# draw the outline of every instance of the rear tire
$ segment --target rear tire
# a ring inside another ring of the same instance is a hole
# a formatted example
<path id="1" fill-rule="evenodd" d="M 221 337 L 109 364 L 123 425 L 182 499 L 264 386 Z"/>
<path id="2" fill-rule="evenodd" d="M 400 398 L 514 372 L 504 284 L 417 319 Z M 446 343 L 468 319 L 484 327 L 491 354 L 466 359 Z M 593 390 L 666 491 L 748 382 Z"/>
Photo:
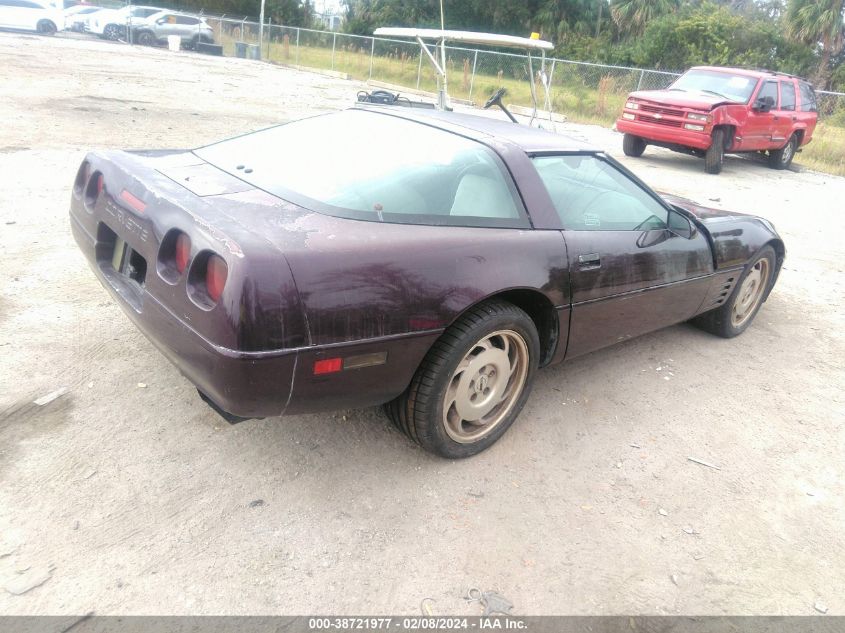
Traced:
<path id="1" fill-rule="evenodd" d="M 540 344 L 534 323 L 524 311 L 510 303 L 494 300 L 475 306 L 457 320 L 430 349 L 405 392 L 384 407 L 397 428 L 428 451 L 447 458 L 463 458 L 477 454 L 495 443 L 514 422 L 529 397 L 540 354 Z"/>
<path id="2" fill-rule="evenodd" d="M 778 150 L 769 151 L 768 158 L 768 163 L 771 168 L 779 170 L 787 169 L 790 165 L 795 155 L 798 144 L 798 138 L 796 134 L 793 134 L 784 147 Z"/>
<path id="3" fill-rule="evenodd" d="M 37 25 L 37 32 L 40 34 L 50 36 L 55 35 L 57 31 L 57 27 L 52 21 L 48 20 L 41 20 Z"/>
<path id="4" fill-rule="evenodd" d="M 725 143 L 724 130 L 720 129 L 715 129 L 712 135 L 712 141 L 710 147 L 706 150 L 705 157 L 705 171 L 710 174 L 719 174 L 722 170 L 724 159 L 724 145 Z"/>
<path id="5" fill-rule="evenodd" d="M 693 318 L 692 323 L 704 330 L 724 338 L 732 338 L 744 332 L 752 323 L 770 290 L 776 263 L 776 255 L 772 246 L 765 246 L 745 269 L 728 300 L 721 307 Z"/>
<path id="6" fill-rule="evenodd" d="M 623 137 L 623 151 L 626 156 L 635 157 L 640 157 L 645 151 L 647 144 L 642 138 L 626 133 Z"/>

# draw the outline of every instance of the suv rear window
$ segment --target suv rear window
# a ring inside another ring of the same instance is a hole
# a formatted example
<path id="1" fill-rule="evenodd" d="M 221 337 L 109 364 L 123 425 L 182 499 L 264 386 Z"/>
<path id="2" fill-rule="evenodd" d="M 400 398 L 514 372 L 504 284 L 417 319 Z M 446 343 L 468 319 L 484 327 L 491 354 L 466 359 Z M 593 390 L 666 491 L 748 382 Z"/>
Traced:
<path id="1" fill-rule="evenodd" d="M 530 226 L 510 176 L 500 159 L 490 148 L 474 140 L 424 124 L 389 115 L 354 109 L 297 121 L 225 141 L 194 151 L 199 157 L 257 187 L 309 209 L 330 215 L 362 220 L 417 224 L 526 228 Z"/>
<path id="2" fill-rule="evenodd" d="M 799 86 L 801 102 L 800 109 L 802 111 L 817 112 L 817 104 L 814 90 L 810 85 L 804 82 L 799 82 Z"/>

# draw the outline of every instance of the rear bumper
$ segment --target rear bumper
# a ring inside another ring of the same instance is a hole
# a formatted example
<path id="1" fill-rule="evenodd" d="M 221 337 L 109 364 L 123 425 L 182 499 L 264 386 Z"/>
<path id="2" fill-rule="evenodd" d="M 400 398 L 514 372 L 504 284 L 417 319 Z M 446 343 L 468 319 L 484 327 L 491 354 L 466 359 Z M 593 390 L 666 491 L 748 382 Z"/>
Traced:
<path id="1" fill-rule="evenodd" d="M 133 282 L 97 262 L 95 252 L 96 238 L 86 231 L 71 212 L 71 226 L 74 237 L 97 277 L 136 326 L 179 370 L 189 380 L 223 410 L 241 417 L 265 417 L 283 414 L 289 400 L 297 357 L 296 350 L 278 352 L 243 352 L 229 349 L 212 344 L 172 313 L 153 296 Z"/>
<path id="2" fill-rule="evenodd" d="M 635 121 L 619 118 L 615 124 L 618 131 L 642 138 L 648 142 L 650 141 L 669 146 L 675 145 L 700 150 L 707 150 L 711 144 L 711 138 L 708 125 L 703 132 L 693 131 L 678 127 Z"/>
<path id="3" fill-rule="evenodd" d="M 222 411 L 241 418 L 255 418 L 372 406 L 389 401 L 404 391 L 426 353 L 443 331 L 438 330 L 331 345 L 251 352 L 230 349 L 211 343 L 139 285 L 97 261 L 97 239 L 77 218 L 72 210 L 70 214 L 72 234 L 96 276 L 135 325 L 153 344 L 207 398 Z M 358 356 L 383 353 L 386 361 L 382 364 L 345 370 L 327 375 L 314 375 L 314 363 L 319 359 Z"/>

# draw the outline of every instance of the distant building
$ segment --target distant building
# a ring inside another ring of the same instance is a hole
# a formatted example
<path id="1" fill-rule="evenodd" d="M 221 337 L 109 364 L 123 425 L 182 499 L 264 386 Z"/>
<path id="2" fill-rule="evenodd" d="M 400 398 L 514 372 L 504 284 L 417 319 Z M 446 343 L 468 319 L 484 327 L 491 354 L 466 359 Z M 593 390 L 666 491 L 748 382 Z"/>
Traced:
<path id="1" fill-rule="evenodd" d="M 315 22 L 319 23 L 324 29 L 332 31 L 340 30 L 343 23 L 344 15 L 338 11 L 329 9 L 321 13 L 316 11 L 314 14 Z"/>

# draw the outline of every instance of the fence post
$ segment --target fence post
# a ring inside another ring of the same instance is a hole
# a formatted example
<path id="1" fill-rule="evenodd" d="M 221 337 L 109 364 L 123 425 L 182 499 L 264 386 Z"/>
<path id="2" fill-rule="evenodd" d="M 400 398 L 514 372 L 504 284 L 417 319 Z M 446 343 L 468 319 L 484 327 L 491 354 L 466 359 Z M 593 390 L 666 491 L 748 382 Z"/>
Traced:
<path id="1" fill-rule="evenodd" d="M 222 39 L 223 22 L 225 18 L 225 14 L 223 14 L 218 22 L 218 35 L 217 42 L 222 45 Z"/>
<path id="2" fill-rule="evenodd" d="M 474 78 L 476 73 L 476 69 L 478 54 L 477 48 L 474 53 L 474 57 L 471 77 L 469 91 L 468 100 L 472 103 L 472 96 L 474 84 Z"/>
<path id="3" fill-rule="evenodd" d="M 641 69 L 638 83 L 637 88 L 638 92 L 640 90 L 642 85 L 644 74 L 644 69 Z"/>
<path id="4" fill-rule="evenodd" d="M 265 59 L 270 62 L 271 43 L 272 35 L 272 18 L 268 16 L 267 39 L 267 49 Z"/>
<path id="5" fill-rule="evenodd" d="M 297 27 L 296 34 L 295 58 L 295 65 L 299 66 L 299 48 L 300 32 L 300 28 Z"/>
<path id="6" fill-rule="evenodd" d="M 372 79 L 373 69 L 374 50 L 375 42 L 375 38 L 371 38 L 371 55 L 369 68 L 369 72 L 368 81 Z"/>
<path id="7" fill-rule="evenodd" d="M 416 85 L 416 89 L 418 90 L 420 89 L 421 73 L 423 53 L 422 49 L 420 49 L 419 61 L 418 66 L 418 71 Z"/>
<path id="8" fill-rule="evenodd" d="M 336 32 L 333 32 L 332 52 L 331 59 L 331 70 L 334 71 L 335 65 L 335 59 L 336 37 Z"/>
<path id="9" fill-rule="evenodd" d="M 246 42 L 244 30 L 245 32 L 245 27 L 246 17 L 244 17 L 242 21 L 242 24 L 240 30 L 240 38 L 239 36 L 240 41 L 245 42 L 245 40 Z"/>

